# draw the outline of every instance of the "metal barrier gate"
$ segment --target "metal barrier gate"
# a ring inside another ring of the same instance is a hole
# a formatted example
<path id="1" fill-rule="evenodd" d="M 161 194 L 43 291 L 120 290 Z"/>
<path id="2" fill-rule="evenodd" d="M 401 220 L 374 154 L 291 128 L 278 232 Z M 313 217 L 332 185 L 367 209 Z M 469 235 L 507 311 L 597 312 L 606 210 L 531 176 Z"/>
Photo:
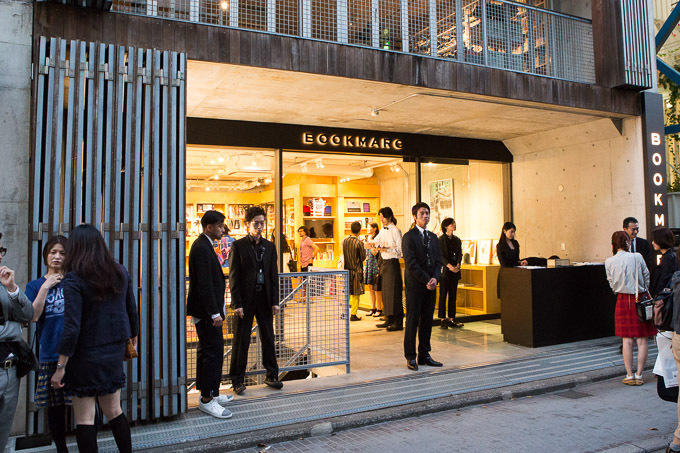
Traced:
<path id="1" fill-rule="evenodd" d="M 52 234 L 66 234 L 80 223 L 90 223 L 100 229 L 114 257 L 125 265 L 137 286 L 140 317 L 139 359 L 129 362 L 126 369 L 127 385 L 122 393 L 123 409 L 131 421 L 157 419 L 186 411 L 185 295 L 183 290 L 185 229 L 184 219 L 185 191 L 185 154 L 186 56 L 181 53 L 41 37 L 34 62 L 31 212 L 31 238 L 29 254 L 30 279 L 44 275 L 41 253 L 43 244 Z M 36 411 L 33 394 L 35 374 L 28 377 L 27 435 L 44 432 L 42 411 Z"/>
<path id="2" fill-rule="evenodd" d="M 332 366 L 343 366 L 348 374 L 350 370 L 349 325 L 349 282 L 348 271 L 340 270 L 299 273 L 279 273 L 279 298 L 281 311 L 274 319 L 275 346 L 280 375 L 284 376 L 291 371 Z M 248 367 L 246 375 L 251 384 L 261 384 L 264 379 L 265 370 L 263 366 L 258 325 L 254 324 L 251 333 L 251 341 L 248 357 Z M 227 322 L 223 323 L 223 333 L 225 340 L 225 359 L 223 369 L 223 380 L 227 380 L 232 347 L 234 311 L 229 307 L 230 298 L 228 287 L 226 293 L 227 306 L 225 313 Z M 193 327 L 187 327 L 187 355 L 188 359 L 187 382 L 193 387 L 195 379 L 196 334 Z M 187 326 L 190 326 L 191 318 L 187 318 Z"/>

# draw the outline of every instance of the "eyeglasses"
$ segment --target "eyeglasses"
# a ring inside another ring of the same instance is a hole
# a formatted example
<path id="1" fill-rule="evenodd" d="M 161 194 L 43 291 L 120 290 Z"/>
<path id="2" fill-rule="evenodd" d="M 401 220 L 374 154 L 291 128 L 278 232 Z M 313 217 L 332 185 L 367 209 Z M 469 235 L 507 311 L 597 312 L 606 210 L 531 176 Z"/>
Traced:
<path id="1" fill-rule="evenodd" d="M 7 251 L 7 248 L 3 247 L 0 247 L 0 256 L 5 256 Z"/>

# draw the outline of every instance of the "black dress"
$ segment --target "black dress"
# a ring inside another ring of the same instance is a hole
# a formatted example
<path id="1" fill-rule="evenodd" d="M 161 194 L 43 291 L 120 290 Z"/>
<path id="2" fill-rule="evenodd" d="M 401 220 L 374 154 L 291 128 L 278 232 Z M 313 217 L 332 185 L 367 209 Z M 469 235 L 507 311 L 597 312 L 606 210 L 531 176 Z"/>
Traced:
<path id="1" fill-rule="evenodd" d="M 499 241 L 496 246 L 496 250 L 499 261 L 502 268 L 520 266 L 520 247 L 518 241 L 513 239 L 512 242 L 514 249 L 513 249 L 508 245 L 506 240 Z M 503 272 L 503 268 L 499 272 L 497 280 L 497 297 L 501 299 L 501 293 L 500 291 Z"/>

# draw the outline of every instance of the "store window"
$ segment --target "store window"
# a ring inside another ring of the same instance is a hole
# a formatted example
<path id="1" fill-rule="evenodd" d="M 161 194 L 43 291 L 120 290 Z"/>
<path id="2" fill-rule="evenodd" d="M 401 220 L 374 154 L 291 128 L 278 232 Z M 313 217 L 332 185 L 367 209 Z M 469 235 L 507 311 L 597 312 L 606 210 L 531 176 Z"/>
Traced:
<path id="1" fill-rule="evenodd" d="M 416 165 L 397 157 L 283 151 L 283 180 L 282 189 L 284 234 L 295 257 L 301 240 L 298 230 L 302 225 L 308 229 L 309 235 L 318 247 L 319 251 L 313 263 L 315 267 L 336 268 L 341 252 L 342 240 L 351 234 L 350 225 L 357 220 L 362 224 L 361 237 L 365 239 L 371 223 L 379 223 L 378 211 L 381 207 L 389 206 L 393 209 L 400 229 L 405 232 L 411 222 L 410 210 L 415 201 Z"/>
<path id="2" fill-rule="evenodd" d="M 274 151 L 266 149 L 188 146 L 186 170 L 187 179 L 186 210 L 187 233 L 186 248 L 187 257 L 193 241 L 202 232 L 200 220 L 205 212 L 212 209 L 222 212 L 226 217 L 225 224 L 229 230 L 228 235 L 215 245 L 220 261 L 225 269 L 228 265 L 227 257 L 230 242 L 246 235 L 247 229 L 243 222 L 245 212 L 250 206 L 257 205 L 263 207 L 268 217 L 263 235 L 270 238 L 274 229 Z"/>
<path id="3" fill-rule="evenodd" d="M 454 234 L 462 240 L 462 260 L 461 279 L 458 286 L 457 305 L 459 315 L 487 315 L 500 313 L 500 302 L 497 296 L 496 287 L 499 264 L 495 252 L 495 246 L 499 238 L 503 223 L 508 219 L 509 194 L 506 189 L 508 164 L 467 161 L 458 162 L 422 159 L 421 164 L 421 199 L 431 206 L 430 230 L 438 235 L 442 235 L 441 225 L 444 219 L 448 217 L 455 219 L 456 227 Z"/>

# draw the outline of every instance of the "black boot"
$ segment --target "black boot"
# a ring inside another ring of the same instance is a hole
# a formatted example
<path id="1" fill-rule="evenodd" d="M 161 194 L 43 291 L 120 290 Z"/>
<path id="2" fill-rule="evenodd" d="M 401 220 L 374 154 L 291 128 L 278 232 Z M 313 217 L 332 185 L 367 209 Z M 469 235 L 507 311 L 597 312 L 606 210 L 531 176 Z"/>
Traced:
<path id="1" fill-rule="evenodd" d="M 66 405 L 59 405 L 57 406 L 49 406 L 47 409 L 47 419 L 50 432 L 58 453 L 68 453 L 68 450 L 66 442 Z"/>
<path id="2" fill-rule="evenodd" d="M 120 415 L 109 421 L 109 425 L 114 436 L 115 441 L 120 452 L 123 453 L 132 453 L 132 446 L 130 428 L 127 418 L 123 412 Z"/>
<path id="3" fill-rule="evenodd" d="M 96 429 L 94 425 L 77 425 L 76 430 L 76 438 L 79 452 L 86 453 L 98 453 L 97 440 L 97 434 Z"/>

